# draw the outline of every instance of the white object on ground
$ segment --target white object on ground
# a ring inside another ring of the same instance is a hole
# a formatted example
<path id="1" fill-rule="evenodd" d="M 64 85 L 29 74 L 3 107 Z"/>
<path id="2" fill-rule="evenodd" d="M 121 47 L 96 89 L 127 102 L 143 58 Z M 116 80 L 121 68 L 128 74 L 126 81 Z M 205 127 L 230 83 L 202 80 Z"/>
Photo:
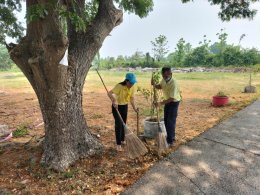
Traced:
<path id="1" fill-rule="evenodd" d="M 3 139 L 0 140 L 0 143 L 8 140 L 13 137 L 12 132 L 8 135 L 8 136 Z"/>
<path id="2" fill-rule="evenodd" d="M 10 131 L 7 125 L 0 125 L 0 137 L 3 136 L 4 136 L 11 133 L 11 129 Z"/>
<path id="3" fill-rule="evenodd" d="M 45 123 L 43 122 L 39 124 L 34 127 L 37 128 L 43 125 Z"/>

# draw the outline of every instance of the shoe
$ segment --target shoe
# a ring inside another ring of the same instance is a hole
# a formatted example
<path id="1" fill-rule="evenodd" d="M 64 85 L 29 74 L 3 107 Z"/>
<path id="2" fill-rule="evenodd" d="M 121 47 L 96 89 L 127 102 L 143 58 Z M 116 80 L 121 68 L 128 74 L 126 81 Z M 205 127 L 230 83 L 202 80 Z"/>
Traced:
<path id="1" fill-rule="evenodd" d="M 173 148 L 174 146 L 174 142 L 172 143 L 168 143 L 168 148 Z"/>
<path id="2" fill-rule="evenodd" d="M 121 145 L 117 145 L 116 148 L 116 149 L 118 152 L 122 152 L 123 151 L 123 147 L 122 149 Z"/>
<path id="3" fill-rule="evenodd" d="M 126 141 L 121 141 L 122 146 L 123 145 L 126 145 Z"/>

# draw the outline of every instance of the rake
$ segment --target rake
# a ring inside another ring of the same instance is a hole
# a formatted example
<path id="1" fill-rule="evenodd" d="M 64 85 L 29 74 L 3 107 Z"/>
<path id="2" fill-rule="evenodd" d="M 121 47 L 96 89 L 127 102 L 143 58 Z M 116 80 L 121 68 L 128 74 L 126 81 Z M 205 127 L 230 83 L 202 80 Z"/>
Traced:
<path id="1" fill-rule="evenodd" d="M 126 144 L 126 150 L 128 154 L 129 158 L 133 159 L 141 156 L 146 154 L 148 151 L 147 149 L 140 139 L 130 130 L 128 128 L 124 122 L 117 108 L 113 105 L 124 127 Z M 108 94 L 108 90 L 101 76 L 98 71 L 97 69 L 96 71 L 99 76 L 106 91 Z M 110 99 L 112 102 L 111 98 Z"/>

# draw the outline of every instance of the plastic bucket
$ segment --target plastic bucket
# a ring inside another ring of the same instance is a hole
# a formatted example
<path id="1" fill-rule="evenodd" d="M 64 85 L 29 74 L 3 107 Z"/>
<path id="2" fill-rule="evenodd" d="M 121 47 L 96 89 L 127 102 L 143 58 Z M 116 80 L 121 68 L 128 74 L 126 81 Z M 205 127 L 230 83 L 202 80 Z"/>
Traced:
<path id="1" fill-rule="evenodd" d="M 158 124 L 158 122 L 157 121 L 153 122 L 155 121 L 150 121 L 149 122 L 150 118 L 146 118 L 144 121 L 144 137 L 149 138 L 155 138 L 158 134 L 159 129 Z M 159 126 L 160 124 L 160 128 L 164 134 L 166 134 L 165 123 L 164 125 L 164 121 L 163 117 L 160 121 Z"/>

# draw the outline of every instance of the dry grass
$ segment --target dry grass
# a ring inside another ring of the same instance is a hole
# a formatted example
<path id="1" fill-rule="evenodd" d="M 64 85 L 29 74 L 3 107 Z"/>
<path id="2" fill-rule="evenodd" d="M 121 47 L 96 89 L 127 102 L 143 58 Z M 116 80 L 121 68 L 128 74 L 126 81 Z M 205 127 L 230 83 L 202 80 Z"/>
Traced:
<path id="1" fill-rule="evenodd" d="M 40 160 L 42 152 L 41 148 L 35 144 L 25 144 L 34 136 L 40 136 L 44 135 L 44 131 L 43 126 L 37 128 L 29 129 L 28 134 L 17 138 L 13 138 L 8 144 L 8 148 L 0 144 L 0 189 L 11 194 L 117 194 L 144 174 L 158 159 L 156 148 L 153 140 L 148 141 L 149 153 L 144 157 L 138 160 L 131 160 L 123 153 L 117 153 L 114 149 L 115 142 L 114 133 L 114 124 L 111 112 L 111 104 L 96 73 L 91 71 L 88 75 L 86 81 L 83 94 L 84 95 L 83 108 L 89 126 L 92 133 L 101 135 L 99 139 L 105 147 L 104 154 L 92 158 L 79 160 L 64 173 L 56 173 L 44 167 L 40 166 Z M 257 86 L 258 94 L 245 94 L 241 92 L 248 83 L 249 75 L 242 73 L 189 73 L 175 75 L 180 84 L 184 99 L 180 106 L 176 132 L 177 140 L 176 147 L 172 148 L 168 152 L 175 150 L 179 145 L 187 142 L 244 107 L 256 98 L 260 96 L 260 75 L 256 74 L 253 78 L 253 84 Z M 12 129 L 26 123 L 31 127 L 41 116 L 37 99 L 27 80 L 19 73 L 0 72 L 0 124 L 8 124 Z M 220 90 L 226 92 L 231 97 L 231 103 L 229 106 L 217 108 L 211 106 L 211 97 Z M 124 73 L 106 72 L 101 73 L 110 90 L 117 82 L 124 80 Z M 142 87 L 149 87 L 151 73 L 137 73 L 138 85 Z M 136 130 L 136 115 L 130 107 L 128 121 L 128 127 L 132 130 Z M 143 111 L 150 105 L 138 94 L 137 103 Z M 145 116 L 141 113 L 140 117 L 142 121 Z"/>

